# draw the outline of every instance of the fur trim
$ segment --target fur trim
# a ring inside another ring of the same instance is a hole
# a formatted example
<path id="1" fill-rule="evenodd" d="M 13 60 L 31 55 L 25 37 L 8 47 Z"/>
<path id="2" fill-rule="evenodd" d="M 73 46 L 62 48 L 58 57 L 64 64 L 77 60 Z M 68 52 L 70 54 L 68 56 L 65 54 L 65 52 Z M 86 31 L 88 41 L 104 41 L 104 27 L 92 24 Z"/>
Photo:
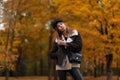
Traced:
<path id="1" fill-rule="evenodd" d="M 73 36 L 78 35 L 78 31 L 77 30 L 73 30 L 72 34 L 68 37 L 67 41 L 65 41 L 63 35 L 62 36 L 63 41 L 68 42 L 72 42 L 73 40 L 69 37 Z M 56 44 L 58 41 L 57 37 L 55 40 Z"/>
<path id="2" fill-rule="evenodd" d="M 73 30 L 73 32 L 70 36 L 70 37 L 73 36 L 78 35 L 78 31 L 77 30 Z"/>

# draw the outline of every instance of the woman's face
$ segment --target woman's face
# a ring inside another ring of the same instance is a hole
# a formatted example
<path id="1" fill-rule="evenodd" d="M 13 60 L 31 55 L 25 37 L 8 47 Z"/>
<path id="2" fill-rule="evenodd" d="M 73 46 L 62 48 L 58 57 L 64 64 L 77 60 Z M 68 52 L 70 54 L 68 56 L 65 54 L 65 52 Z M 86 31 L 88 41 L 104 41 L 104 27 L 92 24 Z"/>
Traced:
<path id="1" fill-rule="evenodd" d="M 66 29 L 66 25 L 62 22 L 58 22 L 57 25 L 57 29 L 62 32 L 64 32 Z"/>

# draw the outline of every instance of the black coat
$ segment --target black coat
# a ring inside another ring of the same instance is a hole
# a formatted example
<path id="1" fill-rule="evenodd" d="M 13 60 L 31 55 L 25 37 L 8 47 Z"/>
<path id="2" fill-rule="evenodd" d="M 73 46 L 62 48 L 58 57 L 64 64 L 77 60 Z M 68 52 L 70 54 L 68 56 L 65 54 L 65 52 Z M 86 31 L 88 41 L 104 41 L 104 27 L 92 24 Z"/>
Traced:
<path id="1" fill-rule="evenodd" d="M 76 52 L 74 53 L 79 52 L 80 52 L 82 48 L 82 40 L 80 35 L 78 31 L 74 30 L 74 32 L 72 35 L 71 34 L 69 39 L 73 41 L 68 42 L 70 41 L 68 39 L 68 41 L 66 46 L 62 46 L 57 44 L 57 40 L 58 39 L 54 40 L 51 50 L 50 49 L 49 55 L 51 58 L 56 60 L 58 65 L 61 66 L 63 66 L 65 63 L 66 59 L 66 55 L 69 55 L 70 50 L 72 52 Z"/>

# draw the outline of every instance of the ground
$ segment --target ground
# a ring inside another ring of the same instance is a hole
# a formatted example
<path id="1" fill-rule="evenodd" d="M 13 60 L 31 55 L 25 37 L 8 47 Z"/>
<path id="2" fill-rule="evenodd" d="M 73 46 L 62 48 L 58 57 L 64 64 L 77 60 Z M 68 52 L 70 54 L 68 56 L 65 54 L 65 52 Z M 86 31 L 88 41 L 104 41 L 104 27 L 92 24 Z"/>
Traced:
<path id="1" fill-rule="evenodd" d="M 31 76 L 29 77 L 20 77 L 16 78 L 14 77 L 10 77 L 9 80 L 48 80 L 48 77 L 46 76 Z M 107 80 L 105 76 L 103 77 L 96 77 L 98 78 L 90 77 L 84 77 L 84 80 Z M 117 79 L 117 76 L 112 77 L 112 80 L 119 80 L 120 80 L 120 76 L 119 79 Z M 5 77 L 0 77 L 0 80 L 5 80 Z M 68 80 L 72 80 L 69 76 L 68 79 Z"/>

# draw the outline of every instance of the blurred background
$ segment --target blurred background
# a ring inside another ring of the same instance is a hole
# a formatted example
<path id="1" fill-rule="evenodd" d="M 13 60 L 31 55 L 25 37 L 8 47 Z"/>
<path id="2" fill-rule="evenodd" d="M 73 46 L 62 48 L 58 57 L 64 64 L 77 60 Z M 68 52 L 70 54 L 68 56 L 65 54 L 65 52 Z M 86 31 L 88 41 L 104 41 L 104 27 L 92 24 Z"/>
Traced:
<path id="1" fill-rule="evenodd" d="M 5 80 L 9 80 L 9 77 L 30 76 L 44 76 L 48 78 L 45 80 L 57 80 L 57 76 L 55 70 L 55 62 L 50 59 L 49 60 L 48 53 L 55 36 L 55 32 L 52 28 L 51 25 L 51 21 L 55 18 L 62 18 L 64 22 L 65 22 L 67 26 L 78 30 L 82 36 L 83 44 L 82 55 L 83 53 L 83 60 L 81 64 L 80 70 L 84 77 L 86 77 L 91 76 L 96 78 L 97 77 L 105 76 L 107 80 L 112 80 L 112 76 L 116 76 L 115 80 L 119 80 L 120 74 L 120 20 L 120 0 L 0 0 L 0 75 L 2 78 L 5 77 Z M 85 80 L 91 80 L 89 79 L 91 78 L 87 79 Z"/>

